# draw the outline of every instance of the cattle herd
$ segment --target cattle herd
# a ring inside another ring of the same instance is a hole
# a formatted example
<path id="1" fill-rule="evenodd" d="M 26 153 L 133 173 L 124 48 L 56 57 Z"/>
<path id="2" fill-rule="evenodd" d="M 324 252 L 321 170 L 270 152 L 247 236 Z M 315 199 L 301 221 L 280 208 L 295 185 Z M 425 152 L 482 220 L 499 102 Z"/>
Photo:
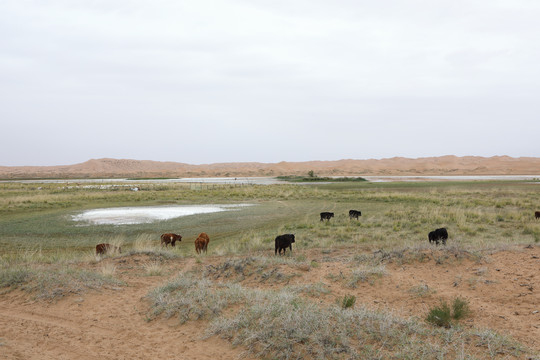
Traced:
<path id="1" fill-rule="evenodd" d="M 203 252 L 207 253 L 208 244 L 210 240 L 208 234 L 201 232 L 195 241 L 195 249 L 198 255 Z M 175 247 L 175 243 L 182 241 L 182 236 L 178 234 L 172 233 L 165 233 L 161 235 L 161 246 L 169 247 L 168 246 L 170 243 L 172 247 Z M 110 252 L 116 252 L 121 253 L 121 248 L 111 244 L 105 243 L 100 244 L 96 245 L 96 255 L 103 255 Z"/>
<path id="2" fill-rule="evenodd" d="M 285 253 L 288 247 L 292 253 L 292 245 L 295 241 L 295 234 L 283 234 L 277 236 L 275 239 L 275 255 Z M 439 228 L 429 232 L 428 237 L 429 243 L 433 243 L 439 245 L 440 241 L 445 246 L 448 238 L 448 232 L 446 228 Z M 197 254 L 207 253 L 209 238 L 208 234 L 201 232 L 195 241 L 195 249 Z M 182 241 L 182 236 L 174 233 L 165 233 L 161 235 L 161 245 L 166 247 L 170 244 L 174 248 L 176 241 Z M 97 245 L 96 246 L 96 255 L 101 255 L 110 252 L 116 252 L 121 253 L 121 248 L 107 243 L 102 243 Z M 334 212 L 320 212 L 320 221 L 326 220 L 327 221 L 334 217 Z M 359 216 L 361 216 L 361 211 L 355 210 L 349 210 L 349 218 L 358 220 Z M 540 219 L 540 211 L 535 211 L 535 219 Z"/>

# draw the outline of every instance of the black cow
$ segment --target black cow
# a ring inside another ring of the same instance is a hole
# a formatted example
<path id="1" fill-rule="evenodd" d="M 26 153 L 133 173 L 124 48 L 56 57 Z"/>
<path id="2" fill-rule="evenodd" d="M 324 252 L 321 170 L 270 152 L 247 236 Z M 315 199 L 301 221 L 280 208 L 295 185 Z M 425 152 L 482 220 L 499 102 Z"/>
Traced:
<path id="1" fill-rule="evenodd" d="M 282 234 L 284 235 L 280 235 L 275 238 L 275 255 L 280 254 L 281 256 L 281 250 L 283 250 L 283 254 L 285 254 L 287 246 L 290 250 L 292 253 L 292 243 L 296 242 L 295 241 L 295 237 L 294 234 Z"/>
<path id="2" fill-rule="evenodd" d="M 539 219 L 540 217 L 540 211 L 535 211 L 535 219 Z"/>
<path id="3" fill-rule="evenodd" d="M 349 214 L 350 219 L 354 219 L 352 218 L 358 219 L 359 216 L 361 216 L 361 211 L 353 210 L 351 210 L 350 209 Z"/>
<path id="4" fill-rule="evenodd" d="M 446 241 L 448 238 L 448 233 L 446 228 L 440 228 L 433 231 L 432 231 L 428 234 L 428 238 L 430 243 L 434 242 L 437 246 L 439 244 L 439 240 L 440 242 L 441 240 L 443 245 L 446 245 Z"/>
<path id="5" fill-rule="evenodd" d="M 333 216 L 334 218 L 334 213 L 330 212 L 321 212 L 320 215 L 320 221 L 326 220 L 330 220 Z"/>

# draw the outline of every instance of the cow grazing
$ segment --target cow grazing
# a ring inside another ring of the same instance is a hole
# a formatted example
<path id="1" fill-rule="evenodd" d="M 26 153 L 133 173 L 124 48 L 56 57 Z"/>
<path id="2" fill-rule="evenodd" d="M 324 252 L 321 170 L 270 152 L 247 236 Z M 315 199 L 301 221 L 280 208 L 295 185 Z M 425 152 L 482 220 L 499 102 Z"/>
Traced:
<path id="1" fill-rule="evenodd" d="M 535 211 L 535 219 L 539 219 L 540 217 L 540 211 Z"/>
<path id="2" fill-rule="evenodd" d="M 166 233 L 161 235 L 161 246 L 165 245 L 166 248 L 170 242 L 172 247 L 174 247 L 176 241 L 181 241 L 182 237 L 182 236 L 177 234 L 171 233 Z"/>
<path id="3" fill-rule="evenodd" d="M 201 232 L 195 242 L 195 247 L 197 254 L 199 254 L 203 252 L 203 250 L 206 254 L 209 241 L 210 240 L 208 235 L 204 232 Z"/>
<path id="4" fill-rule="evenodd" d="M 361 216 L 361 211 L 353 210 L 351 210 L 350 209 L 349 214 L 350 219 L 354 219 L 352 218 L 358 219 L 359 216 Z"/>
<path id="5" fill-rule="evenodd" d="M 329 221 L 333 216 L 334 218 L 334 213 L 330 212 L 321 212 L 320 215 L 320 221 L 327 220 Z"/>
<path id="6" fill-rule="evenodd" d="M 439 245 L 439 241 L 442 241 L 442 245 L 446 245 L 446 241 L 448 238 L 448 233 L 446 228 L 440 228 L 433 231 L 432 231 L 428 234 L 428 238 L 430 243 L 434 242 L 437 245 Z"/>
<path id="7" fill-rule="evenodd" d="M 428 238 L 430 243 L 435 242 L 436 238 L 436 231 L 431 231 L 430 233 L 429 231 Z"/>
<path id="8" fill-rule="evenodd" d="M 283 250 L 283 254 L 285 254 L 287 246 L 289 248 L 292 253 L 292 245 L 295 241 L 295 235 L 293 234 L 282 234 L 284 235 L 280 235 L 275 238 L 275 255 L 280 254 L 281 256 L 281 250 Z"/>
<path id="9" fill-rule="evenodd" d="M 97 245 L 96 246 L 96 255 L 103 255 L 109 252 L 116 252 L 121 253 L 121 247 L 117 247 L 117 246 L 106 243 L 102 243 Z"/>

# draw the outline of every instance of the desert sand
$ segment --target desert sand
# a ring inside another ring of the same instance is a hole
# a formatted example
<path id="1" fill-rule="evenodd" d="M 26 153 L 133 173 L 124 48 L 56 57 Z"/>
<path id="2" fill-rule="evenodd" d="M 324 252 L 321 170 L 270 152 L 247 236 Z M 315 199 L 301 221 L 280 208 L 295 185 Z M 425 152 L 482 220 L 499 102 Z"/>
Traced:
<path id="1" fill-rule="evenodd" d="M 20 291 L 14 291 L 0 296 L 0 352 L 3 359 L 200 359 L 234 359 L 246 354 L 242 346 L 233 347 L 228 341 L 215 337 L 203 337 L 208 320 L 193 320 L 181 325 L 177 319 L 158 318 L 148 321 L 148 304 L 144 297 L 151 289 L 164 284 L 180 272 L 194 270 L 199 271 L 210 265 L 220 264 L 227 259 L 217 256 L 203 257 L 201 262 L 193 258 L 168 260 L 164 265 L 166 270 L 162 276 L 144 276 L 143 264 L 149 260 L 145 254 L 108 258 L 87 267 L 97 270 L 106 263 L 113 263 L 117 268 L 116 276 L 126 282 L 127 286 L 71 295 L 54 302 L 34 301 L 31 295 Z M 356 295 L 358 306 L 389 311 L 399 316 L 425 318 L 429 308 L 439 303 L 440 299 L 449 299 L 459 296 L 468 299 L 473 314 L 461 323 L 466 327 L 488 328 L 512 337 L 536 351 L 540 350 L 540 300 L 538 270 L 540 266 L 540 246 L 522 246 L 489 254 L 480 260 L 474 257 L 450 258 L 440 264 L 440 254 L 435 250 L 426 250 L 426 261 L 403 264 L 392 262 L 385 263 L 387 274 L 371 283 L 359 283 L 355 290 L 337 281 L 329 281 L 329 275 L 351 275 L 351 263 L 343 260 L 361 251 L 353 247 L 334 250 L 324 255 L 318 250 L 307 250 L 301 253 L 310 261 L 318 261 L 319 267 L 296 268 L 286 265 L 276 265 L 281 273 L 294 273 L 290 280 L 276 281 L 265 281 L 254 274 L 238 280 L 242 286 L 275 290 L 288 285 L 324 282 L 331 291 L 316 300 L 322 305 L 334 303 L 346 294 Z M 426 296 L 415 296 L 410 290 L 420 284 L 431 291 Z M 485 349 L 478 348 L 480 358 L 486 357 Z M 260 256 L 274 256 L 270 253 Z M 247 359 L 254 358 L 248 354 Z"/>
<path id="2" fill-rule="evenodd" d="M 233 177 L 250 176 L 306 175 L 311 170 L 319 176 L 350 176 L 401 175 L 405 176 L 420 175 L 540 175 L 540 157 L 524 157 L 514 158 L 506 156 L 485 157 L 469 156 L 463 157 L 443 156 L 412 159 L 399 157 L 385 159 L 321 161 L 262 163 L 253 162 L 249 163 L 223 163 L 196 165 L 182 163 L 117 159 L 94 159 L 80 164 L 60 166 L 0 166 L 0 179 L 27 178 L 74 178 L 163 177 L 214 177 L 229 176 Z"/>

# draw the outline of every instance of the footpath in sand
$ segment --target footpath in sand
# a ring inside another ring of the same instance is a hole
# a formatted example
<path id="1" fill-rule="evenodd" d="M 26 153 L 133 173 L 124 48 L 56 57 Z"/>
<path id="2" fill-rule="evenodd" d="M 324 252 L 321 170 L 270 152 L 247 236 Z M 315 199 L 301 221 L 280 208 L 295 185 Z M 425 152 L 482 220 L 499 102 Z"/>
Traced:
<path id="1" fill-rule="evenodd" d="M 153 289 L 164 284 L 179 272 L 219 265 L 230 258 L 214 256 L 203 257 L 200 262 L 193 258 L 165 260 L 163 276 L 144 276 L 143 265 L 148 259 L 144 254 L 103 259 L 101 263 L 83 266 L 97 269 L 105 262 L 114 263 L 117 268 L 116 276 L 127 284 L 116 289 L 106 289 L 71 295 L 52 303 L 33 300 L 30 294 L 16 290 L 0 296 L 0 359 L 235 359 L 246 355 L 245 350 L 217 337 L 204 338 L 207 321 L 189 321 L 181 326 L 176 319 L 159 318 L 149 321 L 147 315 L 149 306 L 144 297 Z M 355 295 L 358 303 L 370 308 L 391 311 L 399 316 L 424 318 L 430 308 L 438 304 L 441 299 L 449 300 L 458 296 L 468 300 L 472 311 L 471 316 L 462 322 L 463 326 L 490 329 L 504 335 L 509 335 L 534 351 L 540 351 L 540 246 L 521 247 L 511 250 L 495 252 L 479 260 L 468 257 L 459 260 L 443 259 L 437 251 L 427 252 L 424 261 L 405 262 L 391 261 L 385 264 L 386 274 L 369 282 L 359 282 L 355 288 L 347 287 L 340 277 L 346 278 L 351 274 L 354 248 L 321 251 L 312 250 L 301 252 L 308 262 L 315 261 L 320 265 L 303 268 L 283 264 L 275 265 L 279 273 L 292 274 L 280 283 L 275 279 L 263 282 L 255 276 L 234 279 L 246 287 L 277 289 L 286 285 L 323 283 L 331 290 L 318 300 L 322 303 L 332 303 L 347 294 Z M 410 290 L 421 286 L 429 291 L 423 296 L 415 296 Z"/>

